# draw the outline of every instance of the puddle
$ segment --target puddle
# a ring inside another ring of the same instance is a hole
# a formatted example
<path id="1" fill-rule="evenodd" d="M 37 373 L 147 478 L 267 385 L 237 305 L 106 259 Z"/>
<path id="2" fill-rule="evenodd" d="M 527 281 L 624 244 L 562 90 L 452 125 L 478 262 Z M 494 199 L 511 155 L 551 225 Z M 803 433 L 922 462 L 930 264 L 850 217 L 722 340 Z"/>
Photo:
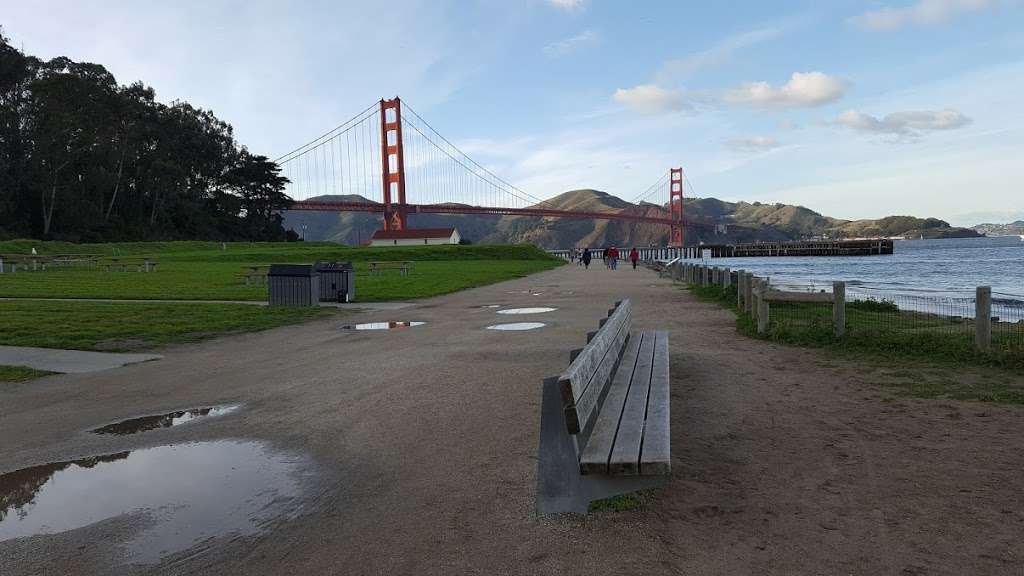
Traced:
<path id="1" fill-rule="evenodd" d="M 161 428 L 168 428 L 187 423 L 200 418 L 222 416 L 236 411 L 240 406 L 235 404 L 230 406 L 199 408 L 173 412 L 165 414 L 139 417 L 111 424 L 92 430 L 93 433 L 100 434 L 125 435 L 133 434 Z"/>
<path id="2" fill-rule="evenodd" d="M 487 327 L 488 330 L 505 331 L 523 331 L 536 329 L 544 327 L 547 324 L 539 322 L 521 322 L 519 323 L 512 323 L 492 325 Z"/>
<path id="3" fill-rule="evenodd" d="M 499 304 L 489 304 L 491 305 L 486 305 L 476 306 L 479 308 L 484 308 L 488 309 L 499 308 L 503 305 Z"/>
<path id="4" fill-rule="evenodd" d="M 185 550 L 211 537 L 247 535 L 261 532 L 267 521 L 294 511 L 290 500 L 299 494 L 299 459 L 293 455 L 273 452 L 260 442 L 225 440 L 163 446 L 32 467 L 0 475 L 0 542 L 16 538 L 69 531 L 125 514 L 144 514 L 152 521 L 125 543 L 130 563 L 153 563 L 168 554 Z"/>
<path id="5" fill-rule="evenodd" d="M 343 330 L 354 330 L 358 331 L 369 330 L 395 330 L 424 325 L 426 322 L 384 322 L 364 323 L 353 325 L 347 325 L 342 327 Z"/>
<path id="6" fill-rule="evenodd" d="M 496 313 L 500 314 L 507 315 L 534 314 L 556 311 L 558 308 L 548 307 L 529 307 L 527 308 L 517 308 L 500 310 Z"/>

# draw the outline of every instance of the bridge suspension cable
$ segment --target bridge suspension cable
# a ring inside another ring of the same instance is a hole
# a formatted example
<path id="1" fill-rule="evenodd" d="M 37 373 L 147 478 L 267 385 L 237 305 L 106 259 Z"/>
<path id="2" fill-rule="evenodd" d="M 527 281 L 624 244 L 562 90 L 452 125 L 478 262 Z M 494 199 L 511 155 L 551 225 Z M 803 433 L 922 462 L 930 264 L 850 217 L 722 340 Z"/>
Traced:
<path id="1" fill-rule="evenodd" d="M 670 177 L 670 172 L 666 170 L 657 181 L 635 197 L 630 203 L 639 204 L 656 193 L 660 193 L 664 194 Z"/>
<path id="2" fill-rule="evenodd" d="M 384 214 L 385 230 L 405 230 L 407 215 L 419 213 L 501 215 L 629 220 L 670 226 L 674 242 L 680 243 L 683 224 L 680 195 L 682 173 L 678 168 L 665 173 L 633 201 L 638 204 L 659 193 L 669 192 L 677 200 L 669 202 L 671 215 L 651 214 L 644 210 L 624 210 L 616 212 L 598 212 L 564 209 L 522 190 L 475 160 L 441 134 L 406 103 L 396 98 L 376 103 L 329 131 L 276 159 L 289 183 L 285 192 L 297 202 L 292 209 L 375 212 Z"/>

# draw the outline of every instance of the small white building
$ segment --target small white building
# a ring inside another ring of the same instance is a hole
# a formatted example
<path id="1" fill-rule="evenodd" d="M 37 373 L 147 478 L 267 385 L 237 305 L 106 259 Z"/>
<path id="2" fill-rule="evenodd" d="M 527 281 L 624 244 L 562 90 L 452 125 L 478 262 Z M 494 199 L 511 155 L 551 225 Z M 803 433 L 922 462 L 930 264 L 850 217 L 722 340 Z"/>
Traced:
<path id="1" fill-rule="evenodd" d="M 456 228 L 437 228 L 435 229 L 411 229 L 390 231 L 378 230 L 371 236 L 370 246 L 404 246 L 427 245 L 460 244 L 461 236 Z"/>

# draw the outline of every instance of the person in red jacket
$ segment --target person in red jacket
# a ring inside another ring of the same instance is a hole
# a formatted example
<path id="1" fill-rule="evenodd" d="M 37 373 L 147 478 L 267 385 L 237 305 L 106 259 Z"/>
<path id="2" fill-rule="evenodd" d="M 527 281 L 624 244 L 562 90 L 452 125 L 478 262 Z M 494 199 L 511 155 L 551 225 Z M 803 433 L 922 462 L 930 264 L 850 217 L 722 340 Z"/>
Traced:
<path id="1" fill-rule="evenodd" d="M 639 257 L 638 250 L 634 247 L 630 250 L 629 257 L 632 264 L 633 269 L 636 270 Z"/>
<path id="2" fill-rule="evenodd" d="M 617 261 L 619 257 L 619 251 L 614 245 L 609 248 L 608 252 L 608 256 L 610 263 L 610 267 L 613 271 L 617 269 Z"/>

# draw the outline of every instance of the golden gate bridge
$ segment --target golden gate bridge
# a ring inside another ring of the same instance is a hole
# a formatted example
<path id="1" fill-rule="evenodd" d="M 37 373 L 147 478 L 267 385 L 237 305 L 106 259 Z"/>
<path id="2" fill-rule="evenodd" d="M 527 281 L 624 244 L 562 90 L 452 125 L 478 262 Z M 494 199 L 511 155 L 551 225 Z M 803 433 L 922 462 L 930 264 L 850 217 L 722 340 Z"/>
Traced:
<path id="1" fill-rule="evenodd" d="M 276 159 L 288 181 L 287 193 L 294 201 L 290 210 L 381 213 L 384 230 L 406 230 L 409 214 L 462 214 L 511 215 L 587 219 L 620 220 L 663 225 L 669 228 L 669 245 L 680 247 L 684 245 L 684 231 L 689 226 L 713 227 L 713 224 L 688 220 L 683 214 L 683 193 L 686 180 L 682 168 L 671 168 L 634 200 L 634 205 L 615 211 L 584 211 L 563 209 L 528 193 L 501 178 L 471 158 L 437 131 L 405 103 L 396 98 L 375 103 L 336 128 Z M 668 191 L 668 216 L 652 215 L 640 203 L 656 194 Z M 366 199 L 380 197 L 380 202 Z"/>

